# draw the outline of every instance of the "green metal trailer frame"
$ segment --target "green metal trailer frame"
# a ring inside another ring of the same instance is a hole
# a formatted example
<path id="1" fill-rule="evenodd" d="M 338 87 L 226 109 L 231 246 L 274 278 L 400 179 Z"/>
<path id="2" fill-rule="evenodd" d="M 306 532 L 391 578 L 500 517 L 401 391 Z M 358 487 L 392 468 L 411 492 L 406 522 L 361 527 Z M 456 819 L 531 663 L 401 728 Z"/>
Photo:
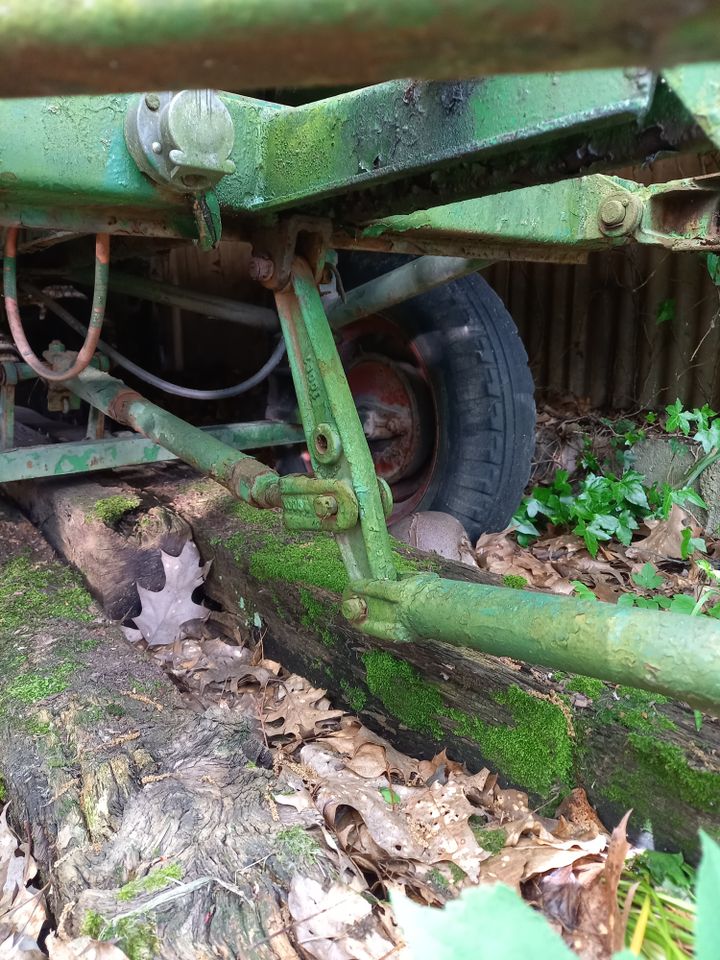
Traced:
<path id="1" fill-rule="evenodd" d="M 503 6 L 454 0 L 359 0 L 351 5 L 315 0 L 172 0 L 136 7 L 114 0 L 89 9 L 58 0 L 29 5 L 9 0 L 0 36 L 4 65 L 0 95 L 44 94 L 0 101 L 0 224 L 13 239 L 21 232 L 19 281 L 33 276 L 32 253 L 86 234 L 109 235 L 111 244 L 193 242 L 209 248 L 223 238 L 253 244 L 250 276 L 273 291 L 314 475 L 282 477 L 241 450 L 299 441 L 298 424 L 248 423 L 201 431 L 150 402 L 110 374 L 100 361 L 77 371 L 78 358 L 54 343 L 41 371 L 63 402 L 85 400 L 92 408 L 86 441 L 14 448 L 14 388 L 39 370 L 31 354 L 0 362 L 0 482 L 151 462 L 175 456 L 197 467 L 256 508 L 280 507 L 289 529 L 333 532 L 351 581 L 342 606 L 346 617 L 367 634 L 403 643 L 426 637 L 666 693 L 709 711 L 720 708 L 720 623 L 691 617 L 682 623 L 662 613 L 451 581 L 429 574 L 399 575 L 392 561 L 386 519 L 393 505 L 389 488 L 377 476 L 332 331 L 504 257 L 575 262 L 591 252 L 632 243 L 705 253 L 720 249 L 720 178 L 714 176 L 643 186 L 605 172 L 676 151 L 706 152 L 720 148 L 720 62 L 652 69 L 626 66 L 701 60 L 720 55 L 720 4 L 640 0 L 636 4 L 509 1 Z M 339 248 L 401 252 L 418 259 L 356 289 L 326 312 L 319 290 Z M 221 85 L 254 91 L 271 82 L 353 84 L 384 80 L 294 108 L 241 94 L 161 87 Z M 134 290 L 159 302 L 198 303 L 198 295 L 120 273 L 99 258 L 104 287 Z M 6 305 L 17 308 L 15 239 L 3 256 Z M 136 438 L 102 438 L 104 415 L 136 431 Z M 66 262 L 59 274 L 69 280 L 87 277 L 87 263 Z M 266 328 L 273 315 L 250 307 L 245 322 Z M 216 297 L 213 308 L 233 316 L 244 308 Z M 562 67 L 565 73 L 506 73 L 539 68 Z M 406 73 L 431 79 L 386 80 Z"/>

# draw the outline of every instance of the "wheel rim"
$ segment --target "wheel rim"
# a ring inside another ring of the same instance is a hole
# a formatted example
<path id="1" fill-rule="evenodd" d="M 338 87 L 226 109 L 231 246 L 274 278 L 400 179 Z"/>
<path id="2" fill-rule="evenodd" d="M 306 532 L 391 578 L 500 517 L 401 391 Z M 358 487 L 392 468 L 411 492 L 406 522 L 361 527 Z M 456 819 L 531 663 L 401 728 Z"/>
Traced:
<path id="1" fill-rule="evenodd" d="M 428 491 L 436 460 L 438 443 L 438 418 L 434 392 L 428 371 L 419 352 L 406 331 L 384 317 L 375 315 L 345 328 L 339 348 L 378 474 L 391 485 L 394 503 L 392 522 L 416 510 Z"/>

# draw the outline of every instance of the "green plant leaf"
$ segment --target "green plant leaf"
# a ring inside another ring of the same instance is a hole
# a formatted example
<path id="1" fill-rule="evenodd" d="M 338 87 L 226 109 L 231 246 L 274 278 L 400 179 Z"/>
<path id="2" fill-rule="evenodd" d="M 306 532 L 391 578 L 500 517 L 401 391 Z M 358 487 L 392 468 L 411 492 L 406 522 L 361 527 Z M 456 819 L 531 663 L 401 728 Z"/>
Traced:
<path id="1" fill-rule="evenodd" d="M 635 584 L 646 589 L 656 589 L 663 585 L 664 579 L 657 571 L 655 567 L 650 563 L 645 563 L 640 571 L 635 572 L 631 574 L 631 578 Z"/>
<path id="2" fill-rule="evenodd" d="M 720 256 L 713 253 L 707 253 L 706 263 L 708 272 L 713 283 L 720 284 Z"/>
<path id="3" fill-rule="evenodd" d="M 666 406 L 666 410 L 667 416 L 665 426 L 667 432 L 675 432 L 680 431 L 683 435 L 688 436 L 690 431 L 690 425 L 695 418 L 691 412 L 685 410 L 682 402 L 678 397 L 674 404 Z"/>
<path id="4" fill-rule="evenodd" d="M 706 427 L 701 427 L 695 434 L 693 439 L 701 444 L 705 453 L 709 453 L 714 449 L 720 447 L 720 421 L 715 419 Z"/>
<path id="5" fill-rule="evenodd" d="M 667 322 L 672 322 L 675 318 L 675 301 L 673 297 L 662 301 L 659 305 L 656 315 L 656 324 L 661 325 Z"/>
<path id="6" fill-rule="evenodd" d="M 697 874 L 697 911 L 695 956 L 696 960 L 716 960 L 720 952 L 720 910 L 718 910 L 718 900 L 720 893 L 720 846 L 701 829 L 700 833 L 702 856 Z"/>
<path id="7" fill-rule="evenodd" d="M 498 884 L 465 889 L 458 899 L 451 901 L 442 909 L 419 905 L 399 893 L 394 893 L 391 898 L 392 906 L 413 960 L 529 960 L 578 960 L 542 916 L 525 903 L 508 887 Z"/>
<path id="8" fill-rule="evenodd" d="M 691 615 L 695 607 L 695 602 L 693 597 L 683 594 L 675 594 L 671 600 L 668 609 L 673 613 L 677 613 Z"/>
<path id="9" fill-rule="evenodd" d="M 574 580 L 571 583 L 575 590 L 575 592 L 579 598 L 592 601 L 597 601 L 597 597 L 582 581 Z"/>
<path id="10" fill-rule="evenodd" d="M 697 538 L 692 536 L 692 531 L 688 526 L 682 529 L 681 540 L 681 559 L 686 560 L 696 551 L 706 553 L 707 549 L 705 540 L 699 537 Z"/>

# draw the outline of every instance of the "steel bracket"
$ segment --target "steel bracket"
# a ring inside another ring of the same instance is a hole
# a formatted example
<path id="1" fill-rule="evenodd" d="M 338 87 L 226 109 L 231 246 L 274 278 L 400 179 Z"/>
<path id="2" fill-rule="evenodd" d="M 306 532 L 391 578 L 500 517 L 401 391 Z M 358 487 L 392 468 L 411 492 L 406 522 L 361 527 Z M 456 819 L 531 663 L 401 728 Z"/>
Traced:
<path id="1" fill-rule="evenodd" d="M 290 530 L 327 531 L 334 532 L 353 529 L 357 524 L 359 515 L 358 502 L 350 485 L 342 480 L 321 479 L 302 475 L 281 476 L 279 483 L 284 525 Z"/>

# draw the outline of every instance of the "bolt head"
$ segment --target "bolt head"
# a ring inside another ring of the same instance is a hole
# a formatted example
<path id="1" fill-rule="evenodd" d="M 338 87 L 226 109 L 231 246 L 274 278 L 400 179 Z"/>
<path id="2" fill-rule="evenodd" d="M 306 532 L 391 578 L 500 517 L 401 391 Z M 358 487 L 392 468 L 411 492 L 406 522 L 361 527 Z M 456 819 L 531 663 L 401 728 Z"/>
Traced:
<path id="1" fill-rule="evenodd" d="M 160 106 L 160 99 L 158 95 L 154 93 L 150 93 L 145 95 L 145 106 L 150 110 L 154 112 L 158 110 Z"/>
<path id="2" fill-rule="evenodd" d="M 338 504 L 336 498 L 332 496 L 319 496 L 314 499 L 314 510 L 317 517 L 321 519 L 328 519 L 337 514 L 338 508 Z"/>
<path id="3" fill-rule="evenodd" d="M 341 609 L 344 617 L 351 622 L 357 622 L 365 619 L 367 615 L 367 604 L 361 597 L 351 597 L 343 601 Z"/>
<path id="4" fill-rule="evenodd" d="M 260 256 L 252 256 L 249 261 L 248 270 L 250 278 L 259 282 L 267 282 L 272 278 L 274 271 L 274 264 L 272 260 L 266 257 Z"/>
<path id="5" fill-rule="evenodd" d="M 162 144 L 158 141 L 154 141 L 151 146 L 152 152 L 157 155 L 162 154 Z"/>
<path id="6" fill-rule="evenodd" d="M 617 198 L 605 200 L 600 209 L 600 219 L 603 225 L 609 228 L 619 227 L 623 222 L 626 215 L 626 204 Z"/>

